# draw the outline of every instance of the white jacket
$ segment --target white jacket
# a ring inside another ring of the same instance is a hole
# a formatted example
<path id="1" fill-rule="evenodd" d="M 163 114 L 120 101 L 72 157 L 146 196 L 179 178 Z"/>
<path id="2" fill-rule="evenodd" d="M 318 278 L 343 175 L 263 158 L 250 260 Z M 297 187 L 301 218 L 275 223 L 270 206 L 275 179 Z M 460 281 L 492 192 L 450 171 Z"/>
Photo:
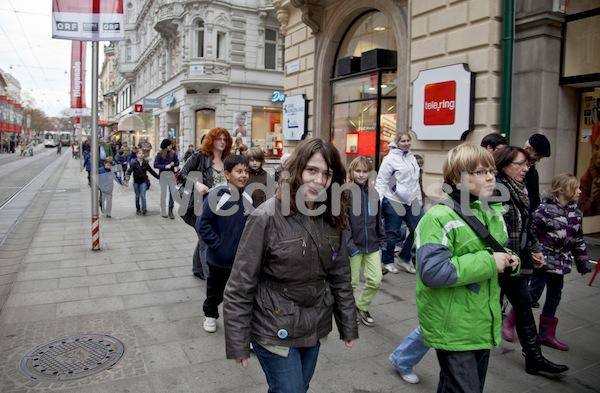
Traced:
<path id="1" fill-rule="evenodd" d="M 375 187 L 379 194 L 381 199 L 386 198 L 391 201 L 409 205 L 416 199 L 422 207 L 422 196 L 419 181 L 420 173 L 420 169 L 416 159 L 410 150 L 406 152 L 398 148 L 395 143 L 390 143 L 389 146 L 391 150 L 383 160 L 377 176 Z"/>

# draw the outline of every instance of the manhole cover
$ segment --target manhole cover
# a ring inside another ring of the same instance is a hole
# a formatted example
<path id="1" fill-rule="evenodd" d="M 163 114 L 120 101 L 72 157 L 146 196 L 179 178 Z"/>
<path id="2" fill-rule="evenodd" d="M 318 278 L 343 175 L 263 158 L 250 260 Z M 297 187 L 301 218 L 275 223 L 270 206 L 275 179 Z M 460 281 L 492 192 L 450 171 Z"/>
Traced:
<path id="1" fill-rule="evenodd" d="M 108 335 L 91 335 L 73 336 L 51 341 L 38 346 L 28 352 L 19 364 L 20 371 L 31 379 L 43 381 L 71 380 L 85 377 L 95 374 L 112 367 L 121 359 L 124 353 L 124 345 L 118 340 Z"/>

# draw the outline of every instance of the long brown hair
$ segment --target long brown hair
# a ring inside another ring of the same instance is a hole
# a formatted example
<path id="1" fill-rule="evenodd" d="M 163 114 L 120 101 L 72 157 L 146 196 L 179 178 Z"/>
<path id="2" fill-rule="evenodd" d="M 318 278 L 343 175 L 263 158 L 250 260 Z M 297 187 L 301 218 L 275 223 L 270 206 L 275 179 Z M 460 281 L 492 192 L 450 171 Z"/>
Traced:
<path id="1" fill-rule="evenodd" d="M 223 151 L 221 159 L 224 160 L 227 156 L 231 154 L 231 150 L 233 142 L 232 138 L 228 131 L 224 128 L 220 127 L 213 128 L 206 134 L 201 146 L 200 151 L 207 156 L 212 160 L 214 159 L 214 142 L 221 136 L 219 135 L 224 135 L 226 139 L 226 143 L 225 150 Z"/>
<path id="2" fill-rule="evenodd" d="M 284 184 L 288 184 L 286 188 L 289 192 L 290 215 L 297 213 L 298 209 L 296 205 L 296 195 L 297 191 L 303 184 L 302 175 L 307 163 L 314 154 L 319 153 L 322 155 L 329 168 L 332 171 L 331 186 L 326 190 L 327 198 L 324 202 L 315 202 L 315 206 L 326 205 L 326 211 L 325 219 L 333 226 L 345 230 L 348 226 L 348 218 L 345 207 L 350 206 L 349 196 L 343 192 L 341 196 L 341 207 L 339 216 L 334 216 L 332 212 L 332 188 L 333 184 L 337 184 L 341 185 L 345 183 L 346 172 L 338 151 L 331 143 L 319 138 L 312 138 L 300 142 L 292 154 L 286 161 L 283 167 L 282 173 L 288 172 L 289 176 L 282 175 L 279 181 L 276 197 L 281 201 L 283 200 L 282 191 Z M 287 195 L 284 200 L 287 204 Z"/>

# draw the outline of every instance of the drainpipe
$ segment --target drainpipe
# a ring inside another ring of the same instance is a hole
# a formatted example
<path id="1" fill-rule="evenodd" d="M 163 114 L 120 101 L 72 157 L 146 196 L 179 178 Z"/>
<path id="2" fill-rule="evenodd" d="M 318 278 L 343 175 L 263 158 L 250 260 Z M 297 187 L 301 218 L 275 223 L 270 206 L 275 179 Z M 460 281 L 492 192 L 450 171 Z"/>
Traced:
<path id="1" fill-rule="evenodd" d="M 504 134 L 510 145 L 511 123 L 512 90 L 513 68 L 514 30 L 515 21 L 514 20 L 514 0 L 503 0 L 502 50 L 501 91 L 501 105 L 500 132 Z"/>

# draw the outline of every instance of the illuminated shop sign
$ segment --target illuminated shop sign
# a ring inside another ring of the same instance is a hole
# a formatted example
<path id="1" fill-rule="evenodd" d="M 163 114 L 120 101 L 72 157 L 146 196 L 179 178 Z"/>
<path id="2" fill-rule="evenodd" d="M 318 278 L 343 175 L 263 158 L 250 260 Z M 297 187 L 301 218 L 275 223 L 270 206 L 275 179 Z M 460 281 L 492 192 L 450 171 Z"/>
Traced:
<path id="1" fill-rule="evenodd" d="M 419 140 L 457 140 L 464 139 L 465 133 L 473 129 L 474 101 L 474 80 L 475 74 L 468 69 L 468 65 L 463 63 L 429 70 L 421 71 L 413 84 L 412 128 Z"/>

